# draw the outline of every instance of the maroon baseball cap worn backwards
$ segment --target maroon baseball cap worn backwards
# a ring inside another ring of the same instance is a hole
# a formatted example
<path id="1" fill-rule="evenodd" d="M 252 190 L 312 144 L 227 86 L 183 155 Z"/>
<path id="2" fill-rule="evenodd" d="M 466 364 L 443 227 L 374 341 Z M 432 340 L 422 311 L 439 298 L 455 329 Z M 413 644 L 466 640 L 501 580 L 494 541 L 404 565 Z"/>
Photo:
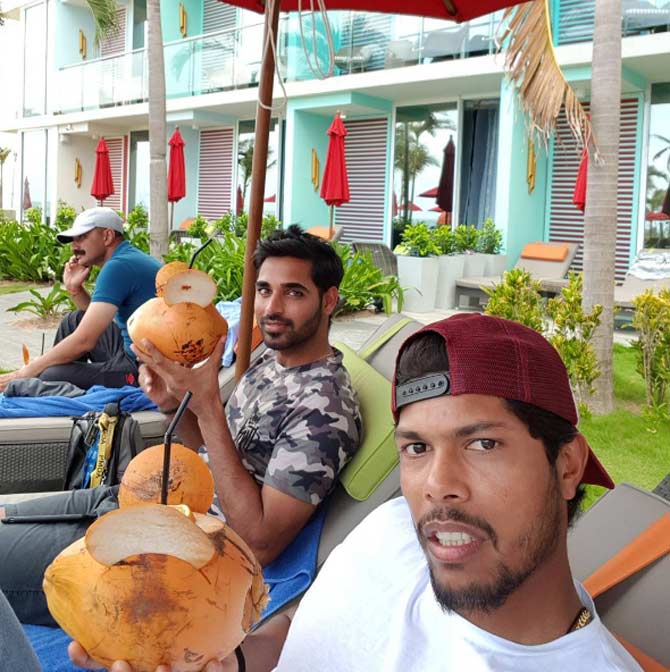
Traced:
<path id="1" fill-rule="evenodd" d="M 392 409 L 396 423 L 402 406 L 424 399 L 442 395 L 480 394 L 525 402 L 555 414 L 577 427 L 578 415 L 566 369 L 556 349 L 538 332 L 512 321 L 474 313 L 458 315 L 427 325 L 409 337 L 401 346 L 396 363 L 404 350 L 420 333 L 433 332 L 443 337 L 449 362 L 449 373 L 430 374 L 398 386 L 394 376 L 392 391 Z M 614 483 L 589 447 L 589 458 L 581 482 L 613 488 Z"/>

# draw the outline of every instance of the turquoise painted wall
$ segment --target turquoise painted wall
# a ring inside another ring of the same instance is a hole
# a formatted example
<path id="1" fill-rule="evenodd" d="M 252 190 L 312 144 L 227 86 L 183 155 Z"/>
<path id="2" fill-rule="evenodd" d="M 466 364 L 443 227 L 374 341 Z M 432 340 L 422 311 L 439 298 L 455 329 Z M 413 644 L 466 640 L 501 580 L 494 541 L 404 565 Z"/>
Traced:
<path id="1" fill-rule="evenodd" d="M 541 143 L 536 142 L 536 178 L 534 191 L 529 194 L 526 178 L 527 174 L 528 142 L 526 124 L 523 114 L 518 106 L 513 89 L 503 81 L 501 88 L 497 175 L 496 224 L 503 232 L 508 268 L 512 267 L 517 260 L 525 243 L 544 239 L 546 202 L 548 179 L 548 156 Z"/>
<path id="2" fill-rule="evenodd" d="M 54 61 L 57 69 L 69 65 L 84 63 L 79 53 L 79 29 L 83 30 L 87 41 L 87 61 L 97 57 L 98 51 L 95 41 L 95 28 L 92 14 L 88 8 L 59 2 L 56 6 L 55 26 L 55 34 L 57 38 L 54 42 Z"/>
<path id="3" fill-rule="evenodd" d="M 175 204 L 174 215 L 174 228 L 178 228 L 180 223 L 187 218 L 195 217 L 197 213 L 197 195 L 198 175 L 200 131 L 185 125 L 179 125 L 180 131 L 185 143 L 184 151 L 185 159 L 186 196 Z M 176 124 L 168 124 L 167 134 L 168 140 L 176 128 Z M 167 150 L 169 159 L 169 144 Z"/>
<path id="4" fill-rule="evenodd" d="M 161 13 L 162 35 L 164 43 L 182 39 L 182 36 L 179 30 L 179 0 L 163 0 L 161 3 Z M 182 0 L 187 14 L 187 37 L 190 37 L 202 34 L 203 18 L 203 4 L 202 0 Z"/>
<path id="5" fill-rule="evenodd" d="M 316 225 L 325 226 L 329 224 L 329 208 L 314 189 L 311 180 L 312 158 L 312 147 L 316 150 L 320 163 L 320 176 L 322 177 L 325 163 L 328 141 L 327 130 L 332 120 L 328 117 L 305 111 L 292 109 L 289 102 L 287 121 L 286 162 L 289 169 L 285 186 L 285 224 L 297 223 L 306 229 Z"/>

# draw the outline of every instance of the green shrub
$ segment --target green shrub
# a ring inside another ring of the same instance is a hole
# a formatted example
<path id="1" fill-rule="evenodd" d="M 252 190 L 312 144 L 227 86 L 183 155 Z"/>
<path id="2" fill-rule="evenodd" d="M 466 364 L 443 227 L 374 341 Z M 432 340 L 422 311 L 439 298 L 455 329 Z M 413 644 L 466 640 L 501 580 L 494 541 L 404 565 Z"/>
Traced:
<path id="1" fill-rule="evenodd" d="M 338 314 L 356 311 L 381 305 L 386 314 L 392 313 L 393 299 L 397 301 L 398 310 L 402 311 L 403 299 L 403 292 L 395 275 L 384 276 L 382 271 L 374 265 L 370 251 L 353 253 L 349 246 L 335 243 L 335 247 L 342 261 L 345 273 L 339 291 L 344 303 L 338 310 Z"/>
<path id="2" fill-rule="evenodd" d="M 547 335 L 548 339 L 558 351 L 566 367 L 576 401 L 583 412 L 588 410 L 587 401 L 594 390 L 593 383 L 601 374 L 592 342 L 594 333 L 601 321 L 602 305 L 595 305 L 589 314 L 585 313 L 582 305 L 583 285 L 582 274 L 570 272 L 568 286 L 562 289 L 560 296 L 550 299 L 547 303 L 547 313 L 553 322 L 552 330 Z"/>
<path id="3" fill-rule="evenodd" d="M 471 225 L 460 225 L 454 230 L 455 242 L 455 250 L 458 255 L 469 251 L 476 251 L 478 248 L 478 243 L 480 234 L 477 228 Z"/>
<path id="4" fill-rule="evenodd" d="M 413 256 L 424 257 L 440 254 L 440 250 L 434 240 L 431 232 L 423 221 L 406 226 L 401 236 L 402 240 L 398 253 Z"/>
<path id="5" fill-rule="evenodd" d="M 499 254 L 502 246 L 502 231 L 496 228 L 492 218 L 487 218 L 481 230 L 479 231 L 477 251 L 487 254 Z"/>
<path id="6" fill-rule="evenodd" d="M 633 304 L 635 310 L 632 325 L 638 332 L 639 338 L 632 343 L 637 353 L 638 371 L 643 377 L 645 382 L 647 409 L 656 418 L 670 418 L 668 391 L 670 387 L 670 290 L 664 289 L 655 294 L 649 289 L 634 299 Z"/>
<path id="7" fill-rule="evenodd" d="M 442 255 L 449 255 L 454 254 L 456 249 L 455 240 L 455 234 L 448 225 L 437 226 L 433 231 L 433 238 Z"/>
<path id="8" fill-rule="evenodd" d="M 491 315 L 511 320 L 520 323 L 541 333 L 544 331 L 544 323 L 545 305 L 540 293 L 542 284 L 532 279 L 530 273 L 522 269 L 513 269 L 504 273 L 502 280 L 492 289 L 482 288 L 490 297 L 485 309 L 485 313 Z"/>
<path id="9" fill-rule="evenodd" d="M 147 211 L 142 204 L 137 204 L 128 214 L 125 229 L 125 236 L 129 243 L 136 247 L 147 254 L 149 254 L 150 243 L 149 226 L 149 220 Z"/>
<path id="10" fill-rule="evenodd" d="M 55 282 L 50 292 L 45 297 L 37 289 L 30 289 L 29 292 L 34 298 L 30 300 L 22 302 L 6 310 L 12 312 L 29 312 L 43 318 L 59 316 L 63 313 L 74 309 L 75 307 L 66 290 L 61 286 L 60 282 Z"/>
<path id="11" fill-rule="evenodd" d="M 62 200 L 59 200 L 56 214 L 55 227 L 58 231 L 62 231 L 71 227 L 72 226 L 77 215 L 76 211 L 70 206 Z"/>
<path id="12" fill-rule="evenodd" d="M 42 223 L 42 209 L 39 207 L 30 207 L 24 214 L 26 219 L 30 224 L 35 225 Z"/>

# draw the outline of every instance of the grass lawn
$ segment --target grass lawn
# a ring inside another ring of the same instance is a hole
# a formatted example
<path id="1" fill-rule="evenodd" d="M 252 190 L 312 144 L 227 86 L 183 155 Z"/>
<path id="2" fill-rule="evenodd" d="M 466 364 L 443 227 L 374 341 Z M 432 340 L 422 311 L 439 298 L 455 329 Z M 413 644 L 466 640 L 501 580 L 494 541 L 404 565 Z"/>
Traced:
<path id="1" fill-rule="evenodd" d="M 8 294 L 22 291 L 26 291 L 33 288 L 38 288 L 44 286 L 36 283 L 19 281 L 2 280 L 0 283 L 0 295 Z"/>
<path id="2" fill-rule="evenodd" d="M 616 484 L 625 481 L 651 491 L 670 471 L 670 423 L 654 424 L 642 417 L 645 400 L 645 391 L 643 379 L 636 371 L 635 353 L 633 349 L 622 345 L 614 344 L 614 385 L 616 409 L 612 414 L 582 419 L 580 429 Z M 602 487 L 588 486 L 585 507 L 589 506 L 605 491 Z"/>

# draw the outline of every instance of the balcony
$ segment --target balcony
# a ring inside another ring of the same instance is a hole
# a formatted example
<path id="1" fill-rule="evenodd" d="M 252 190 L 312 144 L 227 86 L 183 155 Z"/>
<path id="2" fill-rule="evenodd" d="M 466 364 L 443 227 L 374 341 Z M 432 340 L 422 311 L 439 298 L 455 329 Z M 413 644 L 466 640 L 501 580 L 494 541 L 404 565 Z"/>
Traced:
<path id="1" fill-rule="evenodd" d="M 587 42 L 593 39 L 595 0 L 556 0 L 553 4 L 553 13 L 555 40 L 556 44 L 566 44 L 580 42 Z M 670 0 L 622 0 L 622 36 L 624 37 L 670 31 Z"/>

